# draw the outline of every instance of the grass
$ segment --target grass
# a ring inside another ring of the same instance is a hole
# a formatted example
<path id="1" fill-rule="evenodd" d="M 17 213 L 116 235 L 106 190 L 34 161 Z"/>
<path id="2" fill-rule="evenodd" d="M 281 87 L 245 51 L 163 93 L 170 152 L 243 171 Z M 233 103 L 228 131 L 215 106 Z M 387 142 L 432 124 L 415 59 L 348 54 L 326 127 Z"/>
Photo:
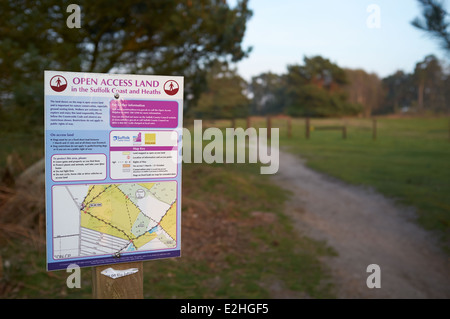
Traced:
<path id="1" fill-rule="evenodd" d="M 145 262 L 144 291 L 146 298 L 264 298 L 273 297 L 273 287 L 281 287 L 287 296 L 321 298 L 334 297 L 329 271 L 320 260 L 324 256 L 331 256 L 335 253 L 324 244 L 298 235 L 283 211 L 283 204 L 291 195 L 271 183 L 270 176 L 259 175 L 259 164 L 184 164 L 183 169 L 183 199 L 182 258 Z M 372 122 L 367 119 L 333 119 L 311 120 L 311 127 L 348 124 L 347 139 L 343 140 L 341 132 L 312 130 L 309 141 L 304 136 L 304 120 L 292 120 L 292 138 L 287 138 L 286 119 L 274 119 L 271 126 L 280 128 L 281 146 L 307 159 L 308 166 L 351 183 L 369 186 L 403 204 L 416 207 L 420 224 L 441 234 L 445 240 L 449 240 L 450 210 L 450 149 L 447 118 L 414 119 L 382 119 L 378 120 L 378 135 L 376 141 L 372 140 Z M 45 242 L 17 241 L 0 242 L 0 256 L 9 266 L 4 268 L 4 276 L 0 283 L 0 296 L 4 298 L 91 298 L 91 269 L 82 269 L 82 289 L 68 289 L 65 282 L 69 274 L 64 271 L 46 273 L 45 268 Z M 32 154 L 37 159 L 43 154 L 41 142 L 35 138 L 20 136 L 21 144 L 4 135 L 1 158 L 3 166 L 6 154 L 14 150 L 25 161 L 33 162 L 26 154 Z M 265 126 L 266 122 L 261 120 L 252 122 L 256 127 Z M 230 125 L 222 121 L 214 124 L 225 127 Z M 239 120 L 236 125 L 245 127 L 245 121 Z M 258 216 L 270 217 L 268 222 Z"/>
<path id="2" fill-rule="evenodd" d="M 210 246 L 202 256 L 191 255 L 188 248 L 181 259 L 165 260 L 157 267 L 147 263 L 153 270 L 145 281 L 155 293 L 147 297 L 166 298 L 271 298 L 271 284 L 279 281 L 284 288 L 294 294 L 316 298 L 329 298 L 334 296 L 328 270 L 320 261 L 320 257 L 332 255 L 332 251 L 322 243 L 299 237 L 283 212 L 283 203 L 290 196 L 285 191 L 272 184 L 267 176 L 259 176 L 259 166 L 246 164 L 233 165 L 221 164 L 208 165 L 202 164 L 188 164 L 184 166 L 183 187 L 191 201 L 206 204 L 211 212 L 203 216 L 209 219 L 202 227 L 209 227 L 209 232 L 217 232 L 216 236 L 205 238 L 206 242 L 195 243 L 186 238 L 185 245 L 193 245 Z M 274 223 L 260 221 L 253 216 L 252 212 L 264 212 L 275 219 Z M 183 207 L 184 214 L 194 213 L 202 214 L 194 204 L 194 209 Z M 231 226 L 225 231 L 217 230 L 225 223 Z M 207 258 L 208 250 L 214 257 Z M 191 224 L 186 220 L 188 229 Z"/>
<path id="3" fill-rule="evenodd" d="M 418 222 L 427 229 L 435 231 L 443 238 L 444 248 L 449 252 L 450 227 L 450 153 L 449 118 L 378 118 L 377 123 L 377 136 L 375 141 L 372 137 L 372 119 L 311 119 L 312 132 L 309 139 L 305 139 L 305 120 L 295 119 L 292 123 L 292 138 L 287 138 L 286 119 L 273 119 L 273 127 L 280 127 L 280 144 L 292 152 L 298 154 L 307 160 L 307 166 L 353 184 L 369 186 L 383 194 L 394 199 L 401 204 L 416 207 L 418 215 Z M 318 126 L 347 125 L 347 139 L 343 139 L 341 131 L 331 131 L 315 130 Z M 255 125 L 265 126 L 265 121 L 258 120 Z"/>
<path id="4" fill-rule="evenodd" d="M 268 176 L 260 175 L 258 164 L 183 164 L 182 231 L 182 257 L 144 262 L 144 298 L 274 298 L 274 286 L 286 296 L 324 298 L 334 298 L 329 271 L 320 260 L 324 256 L 334 255 L 333 251 L 323 243 L 299 236 L 284 213 L 284 203 L 291 195 L 273 184 Z M 65 286 L 68 275 L 65 271 L 45 272 L 45 242 L 19 239 L 0 242 L 0 257 L 5 265 L 0 285 L 0 298 L 91 298 L 91 268 L 82 268 L 81 273 L 81 289 L 70 289 Z M 29 151 L 38 153 L 43 150 L 38 147 Z"/>

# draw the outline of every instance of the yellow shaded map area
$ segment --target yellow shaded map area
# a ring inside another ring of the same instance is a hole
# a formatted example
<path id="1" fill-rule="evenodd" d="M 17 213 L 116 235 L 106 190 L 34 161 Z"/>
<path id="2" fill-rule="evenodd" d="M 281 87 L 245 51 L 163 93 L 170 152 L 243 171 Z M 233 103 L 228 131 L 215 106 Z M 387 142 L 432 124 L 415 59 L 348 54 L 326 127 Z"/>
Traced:
<path id="1" fill-rule="evenodd" d="M 160 224 L 161 226 L 175 242 L 176 240 L 176 232 L 177 228 L 176 221 L 176 202 L 172 204 L 172 205 L 166 214 L 162 219 Z"/>
<path id="2" fill-rule="evenodd" d="M 157 235 L 156 233 L 152 233 L 146 232 L 145 234 L 140 236 L 136 239 L 133 242 L 133 243 L 136 248 L 140 248 L 141 247 L 150 241 L 157 237 Z"/>
<path id="3" fill-rule="evenodd" d="M 86 228 L 123 239 L 131 243 L 134 248 L 138 249 L 156 238 L 167 247 L 176 247 L 177 221 L 176 196 L 176 182 L 164 182 L 162 183 L 134 183 L 120 184 L 90 185 L 86 196 L 83 201 L 80 212 L 81 216 L 81 227 Z M 171 205 L 161 200 L 170 198 L 174 201 Z M 124 249 L 129 245 L 125 245 Z"/>
<path id="4" fill-rule="evenodd" d="M 81 226 L 114 236 L 128 240 L 133 240 L 132 233 L 125 231 L 130 230 L 140 211 L 131 201 L 127 200 L 126 195 L 115 185 L 92 185 L 83 203 L 85 206 L 81 213 Z"/>

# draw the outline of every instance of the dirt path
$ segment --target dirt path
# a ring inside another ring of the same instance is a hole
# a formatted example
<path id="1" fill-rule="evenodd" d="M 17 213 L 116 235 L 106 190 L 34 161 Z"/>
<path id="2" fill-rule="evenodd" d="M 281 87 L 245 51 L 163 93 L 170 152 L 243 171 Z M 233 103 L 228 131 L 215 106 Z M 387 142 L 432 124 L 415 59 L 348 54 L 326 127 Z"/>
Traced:
<path id="1" fill-rule="evenodd" d="M 280 164 L 278 173 L 272 177 L 281 186 L 292 191 L 294 195 L 288 205 L 287 213 L 292 219 L 298 231 L 312 238 L 325 241 L 338 252 L 338 257 L 327 257 L 325 261 L 331 269 L 335 281 L 337 298 L 450 298 L 450 258 L 440 251 L 433 236 L 413 222 L 414 215 L 413 211 L 394 205 L 392 201 L 375 192 L 341 182 L 308 169 L 298 157 L 285 152 L 280 151 Z M 366 270 L 369 264 L 378 264 L 381 269 L 381 289 L 368 289 L 365 280 L 370 274 Z"/>

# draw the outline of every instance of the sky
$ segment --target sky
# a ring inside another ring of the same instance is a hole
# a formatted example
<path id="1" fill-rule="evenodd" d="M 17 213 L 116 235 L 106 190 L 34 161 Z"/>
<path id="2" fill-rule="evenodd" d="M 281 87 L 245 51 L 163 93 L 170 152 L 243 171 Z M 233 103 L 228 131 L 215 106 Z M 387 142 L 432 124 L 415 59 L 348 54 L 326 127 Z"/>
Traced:
<path id="1" fill-rule="evenodd" d="M 249 57 L 236 64 L 239 74 L 248 81 L 252 77 L 268 71 L 279 74 L 286 73 L 287 65 L 303 64 L 303 57 L 319 55 L 342 67 L 355 69 L 361 68 L 370 73 L 375 73 L 380 77 L 385 77 L 399 70 L 412 73 L 416 63 L 423 60 L 428 54 L 434 54 L 440 59 L 445 59 L 447 66 L 450 60 L 439 47 L 438 41 L 429 37 L 426 33 L 412 26 L 411 21 L 415 18 L 421 16 L 421 10 L 417 0 L 250 0 L 249 5 L 254 14 L 247 24 L 247 28 L 243 43 L 243 48 L 253 47 Z M 450 0 L 446 0 L 445 5 L 450 10 Z M 235 0 L 231 0 L 229 5 L 234 6 Z"/>

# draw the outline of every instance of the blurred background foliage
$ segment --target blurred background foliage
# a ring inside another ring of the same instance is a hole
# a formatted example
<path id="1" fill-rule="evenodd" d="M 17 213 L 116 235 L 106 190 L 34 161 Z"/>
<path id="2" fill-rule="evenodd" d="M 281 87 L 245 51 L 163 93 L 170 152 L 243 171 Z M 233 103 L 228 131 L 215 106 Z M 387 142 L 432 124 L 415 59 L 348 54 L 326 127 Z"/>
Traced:
<path id="1" fill-rule="evenodd" d="M 360 69 L 355 70 L 342 68 L 328 58 L 320 56 L 304 57 L 303 64 L 288 65 L 285 74 L 265 73 L 255 76 L 248 82 L 239 75 L 233 65 L 251 54 L 251 47 L 243 47 L 242 43 L 248 20 L 253 16 L 247 0 L 237 1 L 234 8 L 227 1 L 211 0 L 154 0 L 90 1 L 80 0 L 81 28 L 68 28 L 66 23 L 70 13 L 65 12 L 71 1 L 40 0 L 5 0 L 0 3 L 1 20 L 0 33 L 0 131 L 43 132 L 43 71 L 47 69 L 69 71 L 178 75 L 185 76 L 185 107 L 187 117 L 226 118 L 285 113 L 292 116 L 326 117 L 333 116 L 366 116 L 395 113 L 448 113 L 450 103 L 450 79 L 448 66 L 433 55 L 424 57 L 410 74 L 400 70 L 384 78 Z M 412 21 L 412 25 L 441 41 L 443 50 L 449 51 L 448 14 L 437 1 L 419 0 L 423 10 L 422 16 Z"/>
<path id="2" fill-rule="evenodd" d="M 233 9 L 224 1 L 209 0 L 201 1 L 170 0 L 150 1 L 130 0 L 112 1 L 76 1 L 80 7 L 82 27 L 70 29 L 65 23 L 70 14 L 65 11 L 70 2 L 51 0 L 35 1 L 27 0 L 19 1 L 7 0 L 0 3 L 1 21 L 0 32 L 0 119 L 3 129 L 31 129 L 43 125 L 43 70 L 99 72 L 181 75 L 185 76 L 185 88 L 187 104 L 195 103 L 206 86 L 207 74 L 217 59 L 224 63 L 239 61 L 250 53 L 250 48 L 243 48 L 241 44 L 247 21 L 252 14 L 247 5 L 247 1 L 239 1 Z"/>

